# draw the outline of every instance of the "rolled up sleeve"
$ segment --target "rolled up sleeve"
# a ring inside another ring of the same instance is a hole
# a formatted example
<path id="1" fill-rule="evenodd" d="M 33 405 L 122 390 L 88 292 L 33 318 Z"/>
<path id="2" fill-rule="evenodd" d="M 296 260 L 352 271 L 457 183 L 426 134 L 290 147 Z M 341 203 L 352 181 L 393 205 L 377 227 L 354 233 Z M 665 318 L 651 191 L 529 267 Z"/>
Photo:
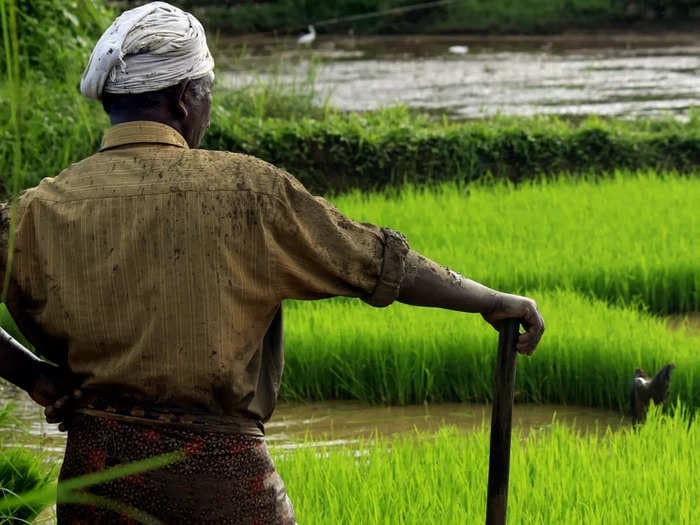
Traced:
<path id="1" fill-rule="evenodd" d="M 357 222 L 345 216 L 323 198 L 313 196 L 291 175 L 281 171 L 281 186 L 270 221 L 266 228 L 267 243 L 274 263 L 275 286 L 282 299 L 313 299 L 336 296 L 358 297 L 372 306 L 381 307 L 389 305 L 397 298 L 405 272 L 406 257 L 409 249 L 407 239 L 398 232 L 370 224 Z"/>

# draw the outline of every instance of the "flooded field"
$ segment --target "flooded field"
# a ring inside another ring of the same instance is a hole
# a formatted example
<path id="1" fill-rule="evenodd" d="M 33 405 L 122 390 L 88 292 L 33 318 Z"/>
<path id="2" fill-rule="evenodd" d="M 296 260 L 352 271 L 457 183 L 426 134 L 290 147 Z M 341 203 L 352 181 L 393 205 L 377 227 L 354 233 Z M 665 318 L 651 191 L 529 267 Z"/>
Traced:
<path id="1" fill-rule="evenodd" d="M 679 35 L 587 37 L 575 36 L 548 38 L 519 38 L 421 37 L 356 39 L 347 37 L 320 36 L 313 49 L 300 49 L 290 42 L 263 40 L 248 42 L 225 42 L 220 46 L 219 75 L 225 87 L 240 87 L 260 78 L 290 84 L 303 82 L 312 67 L 319 98 L 342 110 L 361 111 L 399 104 L 465 119 L 497 114 L 516 115 L 553 114 L 571 116 L 590 114 L 625 117 L 672 115 L 687 119 L 688 109 L 700 104 L 700 38 L 693 35 Z"/>

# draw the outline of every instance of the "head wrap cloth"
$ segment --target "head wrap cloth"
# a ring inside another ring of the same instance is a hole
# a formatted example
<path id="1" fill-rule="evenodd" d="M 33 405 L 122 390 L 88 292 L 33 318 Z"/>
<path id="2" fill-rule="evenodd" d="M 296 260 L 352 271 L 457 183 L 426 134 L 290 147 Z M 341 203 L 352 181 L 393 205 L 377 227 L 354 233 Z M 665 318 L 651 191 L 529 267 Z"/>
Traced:
<path id="1" fill-rule="evenodd" d="M 214 62 L 207 46 L 204 30 L 201 24 L 194 16 L 164 2 L 152 2 L 145 5 L 126 11 L 117 18 L 101 37 L 94 48 L 82 77 L 80 87 L 82 94 L 93 99 L 101 99 L 103 93 L 132 94 L 159 90 L 176 84 L 185 79 L 195 79 L 212 74 Z"/>

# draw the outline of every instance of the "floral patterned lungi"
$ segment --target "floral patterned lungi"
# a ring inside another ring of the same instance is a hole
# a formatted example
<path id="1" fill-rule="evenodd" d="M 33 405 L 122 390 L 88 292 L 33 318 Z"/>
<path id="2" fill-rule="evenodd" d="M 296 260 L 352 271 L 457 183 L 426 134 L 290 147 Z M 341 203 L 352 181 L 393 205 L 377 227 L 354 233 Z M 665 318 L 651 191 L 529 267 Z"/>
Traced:
<path id="1" fill-rule="evenodd" d="M 113 466 L 177 451 L 184 452 L 183 460 L 155 470 L 100 484 L 84 490 L 90 495 L 102 497 L 118 505 L 57 503 L 57 516 L 59 525 L 130 523 L 200 524 L 295 525 L 295 516 L 283 483 L 274 466 L 263 438 L 239 433 L 209 432 L 196 427 L 192 429 L 81 414 L 75 414 L 70 422 L 65 457 L 60 475 L 61 480 L 101 471 Z M 142 517 L 115 510 L 125 506 L 138 510 Z M 151 518 L 143 518 L 143 512 Z"/>

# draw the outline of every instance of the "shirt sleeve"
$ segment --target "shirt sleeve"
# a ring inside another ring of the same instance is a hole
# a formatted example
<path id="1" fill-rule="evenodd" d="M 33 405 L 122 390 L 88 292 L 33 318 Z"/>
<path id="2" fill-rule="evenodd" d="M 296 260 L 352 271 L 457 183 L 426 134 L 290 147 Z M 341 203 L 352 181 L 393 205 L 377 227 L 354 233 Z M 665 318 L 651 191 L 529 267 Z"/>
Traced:
<path id="1" fill-rule="evenodd" d="M 275 210 L 270 210 L 271 219 L 266 229 L 267 242 L 274 262 L 274 284 L 282 299 L 314 299 L 335 296 L 359 297 L 370 305 L 381 307 L 391 304 L 398 296 L 401 283 L 405 275 L 405 261 L 409 249 L 406 238 L 398 232 L 370 224 L 357 222 L 345 216 L 323 198 L 311 195 L 297 179 L 280 170 L 281 186 L 276 195 Z"/>

